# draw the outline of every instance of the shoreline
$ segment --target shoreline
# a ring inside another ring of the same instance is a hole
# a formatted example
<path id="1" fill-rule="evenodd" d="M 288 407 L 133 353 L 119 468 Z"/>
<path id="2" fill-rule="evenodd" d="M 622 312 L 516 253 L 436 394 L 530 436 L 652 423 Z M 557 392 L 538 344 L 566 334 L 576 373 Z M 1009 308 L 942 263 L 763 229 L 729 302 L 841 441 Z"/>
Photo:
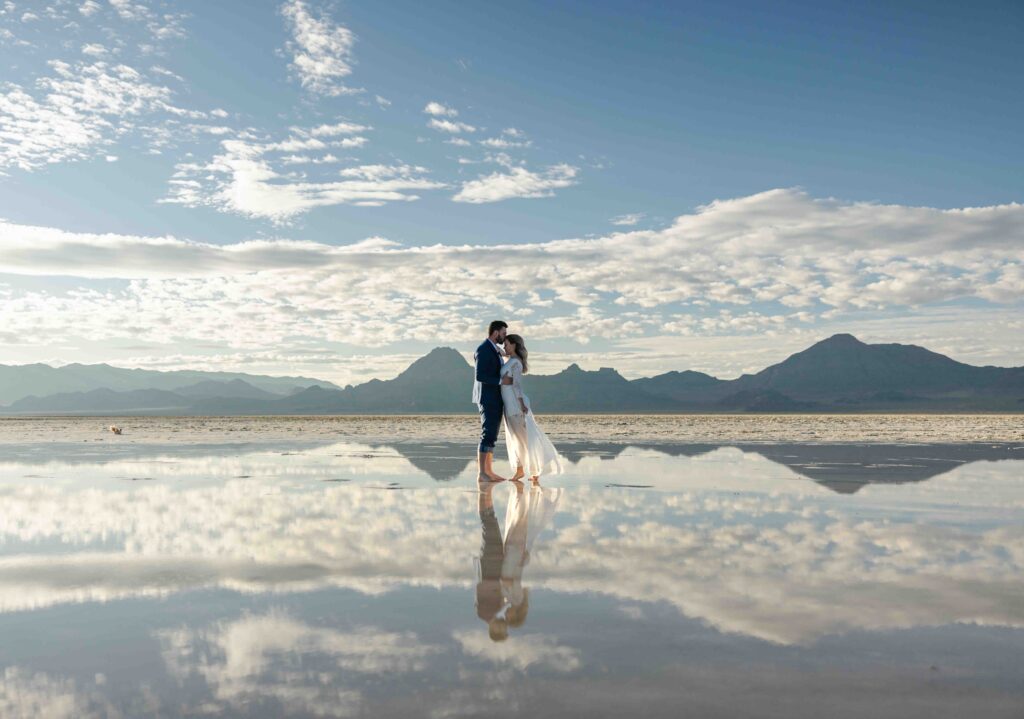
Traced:
<path id="1" fill-rule="evenodd" d="M 598 441 L 616 443 L 640 442 L 701 443 L 755 442 L 917 444 L 1024 443 L 1024 415 L 1009 414 L 786 414 L 625 414 L 538 415 L 539 422 L 555 443 Z M 87 416 L 0 417 L 0 445 L 80 442 L 141 443 L 223 443 L 283 440 L 317 440 L 397 442 L 440 442 L 473 443 L 479 431 L 478 415 L 270 415 L 214 417 L 93 415 Z M 123 429 L 124 435 L 113 435 L 108 429 L 114 423 Z"/>

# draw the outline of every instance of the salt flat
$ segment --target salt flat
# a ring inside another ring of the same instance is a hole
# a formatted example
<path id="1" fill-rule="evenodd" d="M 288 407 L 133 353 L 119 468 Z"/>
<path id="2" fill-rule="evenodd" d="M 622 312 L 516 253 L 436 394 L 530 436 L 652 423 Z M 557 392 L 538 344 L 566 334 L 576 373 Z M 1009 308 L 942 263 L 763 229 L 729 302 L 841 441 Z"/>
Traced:
<path id="1" fill-rule="evenodd" d="M 539 421 L 554 441 L 791 442 L 958 443 L 983 442 L 1024 442 L 1024 414 L 944 415 L 930 414 L 896 415 L 745 414 L 733 415 L 539 415 Z M 480 430 L 477 415 L 423 415 L 415 416 L 189 417 L 78 417 L 0 418 L 0 444 L 75 441 L 115 441 L 120 443 L 254 441 L 285 439 L 371 439 L 393 441 L 451 441 L 472 443 Z M 124 428 L 124 435 L 116 438 L 107 431 L 111 424 Z"/>

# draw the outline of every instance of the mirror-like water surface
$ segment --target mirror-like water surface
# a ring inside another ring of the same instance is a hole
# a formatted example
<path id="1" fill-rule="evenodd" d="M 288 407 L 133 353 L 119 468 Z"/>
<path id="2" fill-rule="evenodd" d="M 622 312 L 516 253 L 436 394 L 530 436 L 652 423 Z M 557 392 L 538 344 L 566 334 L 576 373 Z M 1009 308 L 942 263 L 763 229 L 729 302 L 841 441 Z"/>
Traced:
<path id="1" fill-rule="evenodd" d="M 568 473 L 535 486 L 506 484 L 478 493 L 470 445 L 449 442 L 381 443 L 282 440 L 238 444 L 113 444 L 100 448 L 82 442 L 4 445 L 0 476 L 0 716 L 505 716 L 514 714 L 616 716 L 1022 716 L 1024 700 L 1024 447 L 1012 445 L 561 444 Z"/>

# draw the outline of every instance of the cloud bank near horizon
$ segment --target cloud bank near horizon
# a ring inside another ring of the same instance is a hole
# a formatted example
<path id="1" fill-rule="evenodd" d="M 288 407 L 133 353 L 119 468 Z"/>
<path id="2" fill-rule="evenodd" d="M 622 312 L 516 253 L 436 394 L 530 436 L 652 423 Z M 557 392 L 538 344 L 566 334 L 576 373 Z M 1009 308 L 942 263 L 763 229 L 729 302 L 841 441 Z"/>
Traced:
<path id="1" fill-rule="evenodd" d="M 699 338 L 803 332 L 820 324 L 859 320 L 867 313 L 897 309 L 912 319 L 961 305 L 961 313 L 1010 311 L 1024 300 L 1024 206 L 1018 204 L 947 210 L 813 198 L 798 189 L 777 189 L 749 196 L 711 202 L 659 229 L 616 232 L 603 237 L 505 245 L 407 246 L 377 236 L 344 247 L 289 239 L 257 240 L 225 245 L 167 237 L 79 233 L 0 222 L 0 272 L 24 276 L 18 287 L 1 285 L 4 337 L 22 342 L 131 340 L 173 346 L 215 342 L 232 351 L 263 350 L 271 343 L 316 347 L 328 342 L 370 350 L 413 340 L 428 345 L 472 342 L 491 315 L 509 317 L 530 339 L 642 344 L 652 338 Z M 64 291 L 31 289 L 33 277 L 74 277 Z"/>

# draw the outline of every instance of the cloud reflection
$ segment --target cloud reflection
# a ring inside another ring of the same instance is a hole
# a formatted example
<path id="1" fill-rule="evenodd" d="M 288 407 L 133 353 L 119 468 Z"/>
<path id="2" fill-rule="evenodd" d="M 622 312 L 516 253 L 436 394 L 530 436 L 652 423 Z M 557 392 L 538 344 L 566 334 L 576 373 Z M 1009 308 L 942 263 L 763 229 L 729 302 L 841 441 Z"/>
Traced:
<path id="1" fill-rule="evenodd" d="M 900 488 L 871 488 L 853 497 L 836 497 L 825 490 L 786 479 L 759 481 L 759 473 L 774 465 L 760 457 L 728 452 L 696 459 L 634 453 L 609 460 L 582 460 L 578 470 L 633 483 L 675 484 L 674 492 L 603 489 L 590 482 L 566 490 L 556 524 L 536 550 L 529 572 L 530 588 L 569 593 L 595 593 L 627 602 L 664 602 L 719 629 L 784 644 L 808 643 L 826 634 L 964 623 L 1024 627 L 1019 589 L 1024 570 L 1024 531 L 1019 505 L 1005 499 L 1020 495 L 1024 481 L 1013 462 L 983 463 L 962 467 L 929 484 Z M 305 591 L 340 586 L 372 596 L 409 587 L 462 587 L 470 594 L 475 581 L 467 561 L 479 548 L 480 527 L 475 495 L 452 488 L 394 492 L 360 484 L 290 483 L 259 477 L 206 483 L 118 483 L 63 486 L 35 480 L 0 487 L 5 512 L 0 517 L 0 612 L 23 611 L 64 603 L 166 595 L 199 588 L 219 588 L 249 593 Z M 696 469 L 709 474 L 698 482 Z"/>
<path id="2" fill-rule="evenodd" d="M 440 651 L 440 647 L 422 643 L 415 634 L 408 632 L 391 632 L 364 626 L 347 632 L 328 627 L 314 626 L 294 618 L 282 611 L 272 611 L 264 615 L 245 616 L 234 621 L 217 622 L 203 629 L 182 628 L 157 632 L 164 661 L 170 674 L 181 684 L 197 676 L 202 679 L 212 695 L 216 711 L 230 708 L 249 710 L 253 703 L 272 703 L 292 714 L 308 713 L 317 716 L 350 716 L 358 713 L 363 702 L 362 692 L 346 686 L 346 676 L 354 674 L 379 675 L 424 671 L 431 655 Z"/>

